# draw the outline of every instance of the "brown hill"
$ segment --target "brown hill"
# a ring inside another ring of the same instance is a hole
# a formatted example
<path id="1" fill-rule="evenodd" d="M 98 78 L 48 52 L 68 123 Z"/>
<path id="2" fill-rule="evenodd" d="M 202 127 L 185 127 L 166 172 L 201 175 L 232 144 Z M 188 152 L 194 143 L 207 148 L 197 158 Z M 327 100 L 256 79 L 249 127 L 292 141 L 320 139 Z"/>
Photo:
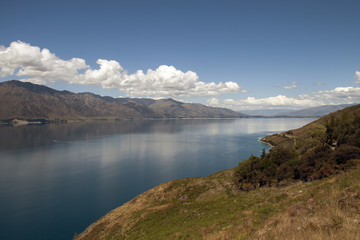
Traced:
<path id="1" fill-rule="evenodd" d="M 192 104 L 179 102 L 171 99 L 163 100 L 141 99 L 120 98 L 104 97 L 90 93 L 80 93 L 78 94 L 67 91 L 58 91 L 45 86 L 14 80 L 0 83 L 0 120 L 19 119 L 27 119 L 25 120 L 37 119 L 56 120 L 54 119 L 67 120 L 81 120 L 104 119 L 124 119 L 169 118 L 223 118 L 246 117 L 247 115 L 242 114 L 226 109 L 208 107 L 200 104 Z"/>
<path id="2" fill-rule="evenodd" d="M 172 99 L 161 99 L 163 100 L 158 100 L 148 105 L 152 110 L 156 111 L 169 118 L 174 118 L 178 117 L 183 118 L 228 118 L 247 117 L 247 115 L 239 113 L 233 111 L 228 109 L 220 108 L 208 107 L 201 104 L 187 103 L 176 101 Z"/>

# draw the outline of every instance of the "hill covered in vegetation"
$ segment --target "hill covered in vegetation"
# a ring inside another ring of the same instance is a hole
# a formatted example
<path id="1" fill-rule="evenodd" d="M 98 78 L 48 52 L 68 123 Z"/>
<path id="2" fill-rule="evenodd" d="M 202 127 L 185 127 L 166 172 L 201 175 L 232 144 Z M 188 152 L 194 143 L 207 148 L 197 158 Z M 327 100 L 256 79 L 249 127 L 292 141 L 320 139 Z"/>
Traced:
<path id="1" fill-rule="evenodd" d="M 281 239 L 357 239 L 360 232 L 360 171 L 359 136 L 360 106 L 354 106 L 326 116 L 301 128 L 266 137 L 263 141 L 269 142 L 274 146 L 271 151 L 258 157 L 252 156 L 247 160 L 240 162 L 236 168 L 225 170 L 207 177 L 182 179 L 162 184 L 140 195 L 106 215 L 90 226 L 83 233 L 75 235 L 75 239 Z"/>
<path id="2" fill-rule="evenodd" d="M 274 146 L 270 152 L 259 157 L 253 155 L 247 160 L 241 162 L 234 173 L 239 185 L 239 188 L 244 190 L 256 188 L 256 186 L 270 185 L 288 181 L 298 180 L 311 181 L 332 175 L 340 171 L 348 169 L 354 164 L 353 159 L 360 159 L 360 105 L 356 105 L 333 113 L 317 120 L 301 128 L 283 133 L 265 137 L 262 141 Z"/>

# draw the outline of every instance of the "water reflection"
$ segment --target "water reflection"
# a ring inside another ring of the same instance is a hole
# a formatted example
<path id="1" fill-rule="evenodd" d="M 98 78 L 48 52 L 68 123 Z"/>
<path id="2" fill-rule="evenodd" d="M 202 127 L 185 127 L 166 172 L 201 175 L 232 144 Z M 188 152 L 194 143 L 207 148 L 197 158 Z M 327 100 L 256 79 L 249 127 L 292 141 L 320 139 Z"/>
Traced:
<path id="1" fill-rule="evenodd" d="M 188 119 L 186 120 L 146 120 L 102 121 L 87 123 L 52 124 L 48 125 L 43 125 L 21 126 L 16 127 L 8 126 L 4 126 L 0 127 L 0 150 L 15 150 L 21 148 L 29 148 L 65 141 L 71 141 L 91 139 L 99 136 L 129 133 L 138 134 L 136 133 L 158 132 L 175 133 L 181 131 L 184 127 L 184 126 L 190 129 L 196 129 L 196 126 L 209 124 L 220 121 L 219 120 L 203 119 Z M 225 120 L 224 121 L 232 122 L 235 120 Z"/>
<path id="2" fill-rule="evenodd" d="M 220 170 L 234 167 L 240 160 L 245 159 L 252 154 L 258 155 L 265 146 L 258 142 L 259 138 L 273 131 L 283 131 L 304 125 L 314 119 L 207 119 L 177 120 L 125 121 L 13 127 L 0 127 L 0 227 L 0 239 L 71 239 L 75 232 L 81 232 L 88 225 L 114 208 L 129 200 L 138 194 L 162 182 L 184 177 L 205 176 Z"/>

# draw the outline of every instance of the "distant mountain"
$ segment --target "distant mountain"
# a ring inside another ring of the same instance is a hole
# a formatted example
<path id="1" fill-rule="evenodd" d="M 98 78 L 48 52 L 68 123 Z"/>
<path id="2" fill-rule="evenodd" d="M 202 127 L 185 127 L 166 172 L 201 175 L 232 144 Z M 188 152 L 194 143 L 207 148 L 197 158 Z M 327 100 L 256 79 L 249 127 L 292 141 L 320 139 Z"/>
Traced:
<path id="1" fill-rule="evenodd" d="M 343 104 L 339 105 L 325 105 L 317 107 L 308 108 L 300 110 L 288 111 L 279 113 L 274 116 L 283 116 L 296 117 L 294 116 L 304 117 L 308 116 L 315 117 L 320 117 L 328 114 L 335 111 L 343 109 L 350 106 L 355 105 L 353 104 Z"/>
<path id="2" fill-rule="evenodd" d="M 24 119 L 28 120 L 35 119 L 56 120 L 81 120 L 104 119 L 134 119 L 157 118 L 230 118 L 247 117 L 247 115 L 235 112 L 229 109 L 208 107 L 200 104 L 183 103 L 170 99 L 157 100 L 149 99 L 118 98 L 104 97 L 91 93 L 80 93 L 78 94 L 67 91 L 59 91 L 45 86 L 14 80 L 0 83 L 0 120 L 19 119 Z"/>
<path id="3" fill-rule="evenodd" d="M 265 117 L 277 115 L 281 113 L 291 111 L 291 109 L 261 109 L 259 110 L 242 110 L 241 112 L 245 114 L 247 114 L 251 116 L 267 116 Z"/>
<path id="4" fill-rule="evenodd" d="M 178 117 L 183 118 L 226 118 L 247 117 L 247 115 L 240 113 L 235 112 L 231 110 L 223 108 L 217 108 L 205 106 L 201 104 L 191 103 L 185 103 L 173 100 L 174 99 L 162 99 L 154 102 L 148 105 L 148 107 L 164 116 L 168 118 Z"/>

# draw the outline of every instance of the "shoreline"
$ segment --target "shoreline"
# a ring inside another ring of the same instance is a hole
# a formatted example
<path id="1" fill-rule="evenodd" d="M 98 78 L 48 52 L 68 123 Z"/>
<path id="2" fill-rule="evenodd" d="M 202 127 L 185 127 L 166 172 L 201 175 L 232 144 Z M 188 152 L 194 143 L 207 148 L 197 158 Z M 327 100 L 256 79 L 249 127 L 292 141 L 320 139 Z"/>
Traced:
<path id="1" fill-rule="evenodd" d="M 34 125 L 57 124 L 63 124 L 77 122 L 85 122 L 108 121 L 117 121 L 140 120 L 225 120 L 248 119 L 256 119 L 261 118 L 265 119 L 278 118 L 290 118 L 288 117 L 283 117 L 279 116 L 275 117 L 259 116 L 251 116 L 247 117 L 241 117 L 227 118 L 217 117 L 211 118 L 207 117 L 203 118 L 194 117 L 196 118 L 186 117 L 179 117 L 157 118 L 84 118 L 62 119 L 56 119 L 34 118 L 18 118 L 0 119 L 0 126 L 21 126 Z M 273 147 L 273 145 L 264 139 L 270 136 L 266 136 L 259 141 L 269 145 L 269 146 Z M 304 117 L 301 116 L 297 117 L 290 117 L 293 118 L 317 118 L 315 117 Z"/>
<path id="2" fill-rule="evenodd" d="M 264 137 L 259 140 L 259 142 L 260 142 L 269 146 L 272 148 L 276 147 L 274 146 L 276 145 L 274 145 L 270 142 L 271 141 L 266 139 L 272 136 L 277 134 L 278 133 L 270 135 Z"/>

